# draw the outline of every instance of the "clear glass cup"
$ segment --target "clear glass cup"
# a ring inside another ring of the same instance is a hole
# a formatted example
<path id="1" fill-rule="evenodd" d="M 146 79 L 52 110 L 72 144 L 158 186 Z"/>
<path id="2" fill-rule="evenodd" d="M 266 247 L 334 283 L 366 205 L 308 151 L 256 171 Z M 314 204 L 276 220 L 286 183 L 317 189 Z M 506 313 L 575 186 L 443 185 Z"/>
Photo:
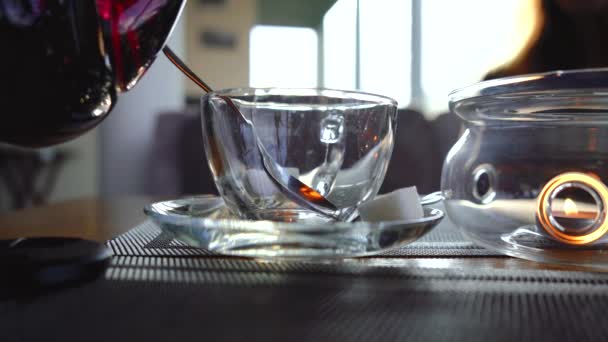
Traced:
<path id="1" fill-rule="evenodd" d="M 223 90 L 210 93 L 202 97 L 202 120 L 204 144 L 207 157 L 218 190 L 229 209 L 242 218 L 281 221 L 294 221 L 309 220 L 329 221 L 334 220 L 348 221 L 356 217 L 358 206 L 376 195 L 383 181 L 393 148 L 396 125 L 397 103 L 389 98 L 365 93 L 320 89 L 266 89 L 245 88 Z M 283 172 L 295 178 L 329 200 L 337 208 L 328 216 L 301 205 L 290 197 L 265 168 L 262 153 Z"/>
<path id="2" fill-rule="evenodd" d="M 482 245 L 510 255 L 537 261 L 565 263 L 608 268 L 608 106 L 608 69 L 563 71 L 513 77 L 483 82 L 454 92 L 450 96 L 450 109 L 463 119 L 466 130 L 447 155 L 442 174 L 442 189 L 449 218 L 471 239 Z"/>

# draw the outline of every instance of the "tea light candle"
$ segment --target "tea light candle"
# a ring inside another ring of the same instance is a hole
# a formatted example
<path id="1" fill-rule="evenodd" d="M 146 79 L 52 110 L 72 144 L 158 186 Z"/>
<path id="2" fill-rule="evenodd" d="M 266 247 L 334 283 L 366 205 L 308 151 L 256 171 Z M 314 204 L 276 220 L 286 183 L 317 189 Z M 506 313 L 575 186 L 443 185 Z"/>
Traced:
<path id="1" fill-rule="evenodd" d="M 592 204 L 576 202 L 570 198 L 567 198 L 563 200 L 553 200 L 554 209 L 551 210 L 551 213 L 554 218 L 567 219 L 585 219 L 589 220 L 597 218 L 598 214 L 597 206 Z"/>
<path id="2" fill-rule="evenodd" d="M 425 216 L 416 187 L 414 186 L 399 189 L 387 194 L 376 196 L 374 199 L 360 205 L 358 209 L 360 216 L 363 221 L 375 222 L 384 221 L 410 220 L 419 219 Z"/>
<path id="3" fill-rule="evenodd" d="M 575 245 L 581 245 L 591 243 L 601 238 L 608 230 L 608 223 L 605 210 L 593 210 L 594 206 L 584 203 L 577 203 L 570 198 L 560 199 L 555 199 L 559 192 L 568 188 L 577 187 L 595 195 L 599 205 L 604 208 L 608 199 L 608 189 L 601 181 L 585 173 L 573 172 L 568 172 L 556 176 L 547 183 L 540 193 L 537 208 L 537 214 L 538 222 L 545 231 L 556 239 L 564 243 Z M 577 233 L 580 228 L 591 231 L 581 236 Z"/>

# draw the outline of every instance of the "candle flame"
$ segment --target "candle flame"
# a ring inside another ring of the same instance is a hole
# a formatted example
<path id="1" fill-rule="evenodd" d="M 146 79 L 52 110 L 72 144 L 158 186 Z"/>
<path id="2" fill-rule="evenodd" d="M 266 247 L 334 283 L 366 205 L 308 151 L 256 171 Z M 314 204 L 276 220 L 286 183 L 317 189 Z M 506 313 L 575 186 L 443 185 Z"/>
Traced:
<path id="1" fill-rule="evenodd" d="M 314 201 L 318 201 L 322 199 L 323 197 L 320 193 L 311 188 L 304 186 L 303 185 L 300 189 L 300 193 L 304 195 L 307 199 Z"/>
<path id="2" fill-rule="evenodd" d="M 566 198 L 564 202 L 564 213 L 567 215 L 574 215 L 578 213 L 578 209 L 576 204 L 572 199 L 568 198 Z"/>

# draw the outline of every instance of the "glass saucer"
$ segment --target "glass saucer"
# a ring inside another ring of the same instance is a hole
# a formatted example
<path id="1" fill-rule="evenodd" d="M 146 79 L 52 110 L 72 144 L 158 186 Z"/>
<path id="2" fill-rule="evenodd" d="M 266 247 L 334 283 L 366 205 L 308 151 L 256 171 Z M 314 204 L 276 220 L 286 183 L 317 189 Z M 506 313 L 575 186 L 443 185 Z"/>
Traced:
<path id="1" fill-rule="evenodd" d="M 318 223 L 263 221 L 252 221 L 239 219 L 229 211 L 220 197 L 210 196 L 196 196 L 150 204 L 144 208 L 144 212 L 165 232 L 171 233 L 174 237 L 190 246 L 202 248 L 216 253 L 239 256 L 274 259 L 279 258 L 314 259 L 326 259 L 352 257 L 371 255 L 390 249 L 406 245 L 418 239 L 438 224 L 445 215 L 441 210 L 424 207 L 424 218 L 413 220 L 378 222 L 354 222 Z"/>

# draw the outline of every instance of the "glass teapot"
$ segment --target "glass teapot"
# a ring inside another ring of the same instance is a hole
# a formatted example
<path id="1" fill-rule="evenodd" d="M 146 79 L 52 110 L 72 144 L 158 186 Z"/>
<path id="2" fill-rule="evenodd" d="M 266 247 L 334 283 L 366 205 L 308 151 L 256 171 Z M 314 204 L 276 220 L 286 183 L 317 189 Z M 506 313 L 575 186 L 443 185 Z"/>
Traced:
<path id="1" fill-rule="evenodd" d="M 117 94 L 133 87 L 145 72 L 164 45 L 184 5 L 186 0 L 0 0 L 0 102 L 0 142 L 32 147 L 51 145 L 71 139 L 93 128 L 107 116 L 117 101 Z"/>

